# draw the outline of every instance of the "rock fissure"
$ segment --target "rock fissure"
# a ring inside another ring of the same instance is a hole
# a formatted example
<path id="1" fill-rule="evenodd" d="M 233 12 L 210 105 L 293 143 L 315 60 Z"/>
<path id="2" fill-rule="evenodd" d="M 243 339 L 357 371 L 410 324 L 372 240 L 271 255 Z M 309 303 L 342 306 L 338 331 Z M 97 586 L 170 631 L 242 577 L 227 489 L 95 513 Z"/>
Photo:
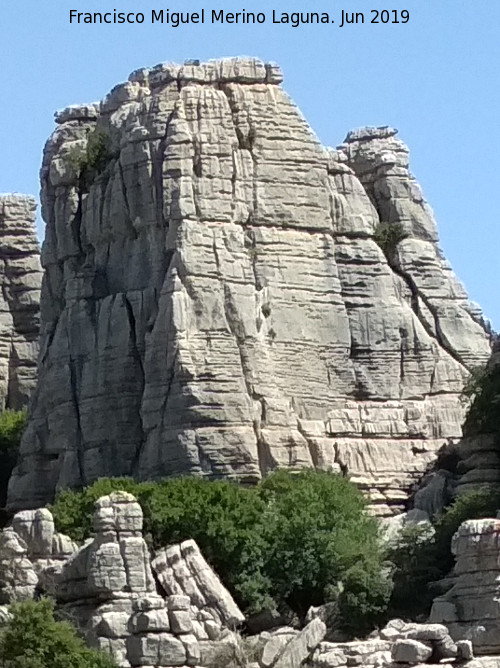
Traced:
<path id="1" fill-rule="evenodd" d="M 412 307 L 420 322 L 426 330 L 429 335 L 436 339 L 440 347 L 458 363 L 466 369 L 463 361 L 458 354 L 446 341 L 443 336 L 440 325 L 439 314 L 436 309 L 432 304 L 418 289 L 412 277 L 390 261 L 389 265 L 393 271 L 405 281 L 412 294 Z M 434 321 L 434 328 L 431 328 L 428 322 L 422 316 L 419 304 L 420 300 L 431 314 Z"/>
<path id="2" fill-rule="evenodd" d="M 68 359 L 70 387 L 70 399 L 74 413 L 76 423 L 74 433 L 75 445 L 74 445 L 79 478 L 78 481 L 73 481 L 73 484 L 84 486 L 86 485 L 86 478 L 84 457 L 83 440 L 81 417 L 79 405 L 78 388 L 78 380 L 75 361 L 70 358 Z"/>
<path id="3" fill-rule="evenodd" d="M 126 295 L 127 294 L 123 294 L 123 303 L 126 310 L 129 325 L 130 339 L 132 350 L 132 356 L 136 363 L 139 371 L 138 383 L 137 402 L 136 410 L 140 427 L 140 439 L 134 457 L 132 464 L 132 473 L 136 470 L 144 448 L 146 437 L 141 408 L 146 382 L 146 378 L 143 357 L 139 348 L 137 339 L 136 322 L 133 307 Z"/>

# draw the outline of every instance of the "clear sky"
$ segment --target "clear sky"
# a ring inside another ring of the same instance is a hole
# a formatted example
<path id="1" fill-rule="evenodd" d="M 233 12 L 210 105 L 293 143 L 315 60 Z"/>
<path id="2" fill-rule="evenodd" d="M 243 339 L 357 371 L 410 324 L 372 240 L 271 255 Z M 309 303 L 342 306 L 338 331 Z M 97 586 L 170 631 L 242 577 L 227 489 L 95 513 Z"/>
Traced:
<path id="1" fill-rule="evenodd" d="M 269 2 L 222 0 L 169 3 L 151 0 L 0 0 L 0 148 L 0 192 L 39 193 L 38 174 L 43 146 L 53 127 L 53 111 L 70 104 L 98 100 L 136 68 L 163 62 L 250 54 L 280 63 L 285 73 L 285 86 L 325 145 L 339 145 L 348 130 L 363 125 L 393 125 L 411 149 L 412 168 L 435 212 L 443 248 L 454 269 L 495 327 L 500 330 L 500 299 L 498 267 L 500 248 L 500 213 L 498 204 L 500 140 L 500 38 L 500 0 L 276 0 Z M 177 28 L 150 22 L 151 10 L 194 12 L 203 7 L 207 10 L 266 12 L 268 19 L 265 25 L 187 25 Z M 144 12 L 147 21 L 142 25 L 69 25 L 70 8 L 83 12 L 108 11 Z M 329 12 L 336 24 L 293 27 L 272 24 L 272 9 L 281 12 Z M 409 10 L 411 20 L 405 24 L 371 24 L 371 9 Z M 366 23 L 338 28 L 341 10 L 365 13 Z"/>

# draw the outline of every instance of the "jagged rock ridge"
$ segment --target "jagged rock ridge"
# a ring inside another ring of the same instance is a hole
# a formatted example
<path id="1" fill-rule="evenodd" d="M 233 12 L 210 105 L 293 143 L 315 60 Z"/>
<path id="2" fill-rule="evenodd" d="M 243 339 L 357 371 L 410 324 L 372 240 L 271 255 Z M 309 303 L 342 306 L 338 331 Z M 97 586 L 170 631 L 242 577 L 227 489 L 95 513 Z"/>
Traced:
<path id="1" fill-rule="evenodd" d="M 403 507 L 410 486 L 448 440 L 460 438 L 464 407 L 459 398 L 468 369 L 484 362 L 490 353 L 489 331 L 439 250 L 434 218 L 408 168 L 408 150 L 390 127 L 351 132 L 337 151 L 324 149 L 282 87 L 279 67 L 244 58 L 194 65 L 163 65 L 135 72 L 99 104 L 68 108 L 55 116 L 58 126 L 46 145 L 41 175 L 43 216 L 47 226 L 43 253 L 42 334 L 38 384 L 18 466 L 10 483 L 10 507 L 37 507 L 50 499 L 57 487 L 78 486 L 101 476 L 132 475 L 140 479 L 183 473 L 254 480 L 276 466 L 341 468 L 370 493 L 377 512 L 387 514 Z M 106 164 L 83 175 L 75 166 L 75 155 L 84 150 L 88 136 L 106 138 Z M 372 237 L 380 222 L 401 226 L 405 236 L 387 258 Z"/>
<path id="2" fill-rule="evenodd" d="M 0 302 L 0 410 L 5 408 L 20 409 L 26 406 L 36 382 L 36 370 L 40 321 L 40 291 L 42 279 L 42 271 L 40 263 L 40 251 L 35 228 L 35 214 L 36 204 L 33 198 L 15 194 L 0 195 L 0 279 L 1 283 Z"/>

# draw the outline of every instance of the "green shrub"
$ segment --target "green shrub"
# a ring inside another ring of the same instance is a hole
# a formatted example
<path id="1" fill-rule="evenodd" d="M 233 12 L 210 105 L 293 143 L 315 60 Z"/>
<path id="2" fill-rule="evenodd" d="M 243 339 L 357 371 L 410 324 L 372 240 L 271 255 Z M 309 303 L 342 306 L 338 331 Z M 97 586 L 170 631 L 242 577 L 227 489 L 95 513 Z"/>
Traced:
<path id="1" fill-rule="evenodd" d="M 462 523 L 467 520 L 494 517 L 500 505 L 500 492 L 482 489 L 460 496 L 438 516 L 432 529 L 415 526 L 406 528 L 402 531 L 396 544 L 388 552 L 388 559 L 393 565 L 393 579 L 394 585 L 389 608 L 391 617 L 399 616 L 414 618 L 419 615 L 427 615 L 434 597 L 431 585 L 448 575 L 454 564 L 454 557 L 451 551 L 451 539 Z"/>
<path id="2" fill-rule="evenodd" d="M 262 571 L 266 544 L 260 528 L 267 507 L 253 489 L 243 487 L 228 481 L 208 481 L 202 478 L 188 477 L 164 481 L 155 485 L 149 495 L 140 499 L 147 519 L 145 528 L 151 535 L 155 548 L 193 538 L 206 558 L 223 580 L 225 585 L 233 592 L 237 601 L 249 610 L 256 610 L 271 602 L 268 595 L 269 583 Z"/>
<path id="3" fill-rule="evenodd" d="M 397 244 L 408 236 L 404 231 L 403 226 L 399 223 L 394 223 L 380 222 L 375 230 L 373 238 L 382 250 L 388 261 L 391 261 Z"/>
<path id="4" fill-rule="evenodd" d="M 464 396 L 472 400 L 471 404 L 467 413 L 464 425 L 464 434 L 468 436 L 483 433 L 500 433 L 500 364 L 496 364 L 489 367 L 481 367 L 473 370 L 463 390 Z"/>
<path id="5" fill-rule="evenodd" d="M 93 173 L 99 174 L 104 171 L 111 158 L 109 136 L 101 129 L 96 127 L 92 131 L 88 132 L 85 148 L 74 149 L 69 155 L 69 159 L 73 167 L 81 180 L 87 181 Z"/>
<path id="6" fill-rule="evenodd" d="M 264 571 L 272 583 L 272 595 L 281 605 L 285 604 L 303 618 L 310 606 L 336 600 L 339 607 L 339 625 L 348 631 L 361 632 L 371 626 L 385 609 L 390 594 L 391 584 L 382 572 L 382 552 L 379 540 L 378 522 L 366 512 L 366 501 L 362 494 L 347 478 L 322 472 L 304 471 L 293 474 L 280 471 L 266 478 L 260 485 L 259 493 L 266 501 L 271 510 L 263 526 L 264 535 L 267 545 Z"/>
<path id="7" fill-rule="evenodd" d="M 444 575 L 442 565 L 437 561 L 435 534 L 434 529 L 428 526 L 417 526 L 404 527 L 395 544 L 389 548 L 388 559 L 393 564 L 393 571 L 392 575 L 393 587 L 389 607 L 389 617 L 413 618 L 429 613 L 433 598 L 429 587 L 430 583 L 437 581 Z"/>
<path id="8" fill-rule="evenodd" d="M 51 509 L 53 513 L 58 530 L 81 542 L 91 535 L 94 504 L 97 499 L 114 491 L 123 490 L 134 494 L 144 510 L 144 530 L 146 538 L 154 549 L 193 538 L 197 542 L 206 559 L 210 562 L 240 604 L 253 611 L 273 603 L 268 595 L 269 583 L 260 570 L 263 558 L 262 553 L 265 548 L 258 526 L 266 509 L 264 503 L 254 491 L 226 481 L 211 482 L 195 477 L 186 477 L 151 483 L 138 483 L 130 479 L 102 479 L 80 492 L 65 490 L 60 493 Z"/>
<path id="9" fill-rule="evenodd" d="M 291 610 L 303 618 L 309 606 L 332 600 L 338 601 L 340 626 L 352 631 L 370 627 L 386 604 L 390 593 L 390 584 L 382 572 L 382 550 L 379 544 L 377 521 L 366 513 L 364 498 L 352 483 L 338 475 L 308 471 L 295 474 L 282 471 L 271 475 L 255 488 L 245 488 L 230 482 L 212 482 L 196 477 L 167 480 L 155 483 L 136 483 L 130 480 L 101 480 L 81 492 L 66 491 L 59 494 L 52 508 L 57 528 L 80 541 L 90 535 L 93 506 L 96 499 L 114 489 L 123 489 L 135 494 L 144 509 L 145 530 L 154 548 L 192 538 L 197 542 L 203 554 L 247 613 L 256 612 L 269 607 Z"/>
<path id="10" fill-rule="evenodd" d="M 8 482 L 13 469 L 16 463 L 18 454 L 21 437 L 26 425 L 26 410 L 17 411 L 6 409 L 0 415 L 0 507 L 4 507 L 6 502 Z"/>
<path id="11" fill-rule="evenodd" d="M 458 497 L 451 506 L 446 509 L 437 519 L 435 526 L 436 533 L 435 540 L 435 555 L 436 562 L 440 567 L 443 575 L 447 574 L 454 564 L 454 558 L 451 552 L 451 539 L 462 523 L 467 520 L 491 517 L 496 517 L 497 511 L 500 507 L 500 490 L 483 489 L 473 491 Z"/>
<path id="12" fill-rule="evenodd" d="M 108 655 L 87 648 L 72 626 L 66 622 L 59 622 L 54 619 L 53 605 L 48 599 L 37 602 L 31 601 L 11 605 L 10 610 L 12 617 L 0 631 L 0 665 L 10 668 L 114 668 L 116 665 Z"/>

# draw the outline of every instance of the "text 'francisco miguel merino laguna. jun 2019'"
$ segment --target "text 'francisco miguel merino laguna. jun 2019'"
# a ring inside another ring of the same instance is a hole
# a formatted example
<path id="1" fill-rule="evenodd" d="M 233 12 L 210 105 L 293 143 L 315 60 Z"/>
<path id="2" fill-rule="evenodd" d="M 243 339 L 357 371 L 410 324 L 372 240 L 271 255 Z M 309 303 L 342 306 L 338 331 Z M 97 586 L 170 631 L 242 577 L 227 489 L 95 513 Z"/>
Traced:
<path id="1" fill-rule="evenodd" d="M 191 24 L 226 24 L 230 25 L 245 24 L 262 24 L 269 23 L 289 26 L 296 28 L 302 25 L 308 25 L 312 24 L 323 25 L 327 24 L 342 27 L 353 24 L 371 23 L 376 24 L 404 24 L 409 22 L 410 14 L 408 10 L 402 9 L 377 9 L 361 12 L 354 12 L 340 9 L 336 12 L 284 12 L 272 9 L 265 12 L 252 12 L 244 10 L 236 12 L 230 12 L 220 9 L 203 9 L 197 12 L 182 12 L 167 10 L 153 10 L 149 13 L 137 12 L 121 12 L 116 10 L 107 12 L 89 12 L 71 9 L 69 13 L 69 23 L 74 24 L 141 24 L 146 23 L 166 25 L 173 28 Z"/>

